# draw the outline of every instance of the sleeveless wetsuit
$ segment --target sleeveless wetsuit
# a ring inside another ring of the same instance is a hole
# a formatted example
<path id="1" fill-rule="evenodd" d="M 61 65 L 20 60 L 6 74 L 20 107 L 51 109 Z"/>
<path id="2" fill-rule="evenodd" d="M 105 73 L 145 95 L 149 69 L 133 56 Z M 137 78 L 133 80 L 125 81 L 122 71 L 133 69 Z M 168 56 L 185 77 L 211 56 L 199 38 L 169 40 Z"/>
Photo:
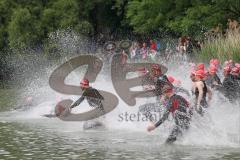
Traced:
<path id="1" fill-rule="evenodd" d="M 203 96 L 201 101 L 200 104 L 202 107 L 207 108 L 208 106 L 208 104 L 206 100 L 207 92 L 208 92 L 207 89 L 208 91 L 207 86 L 205 82 L 206 81 L 202 81 L 204 85 L 203 90 Z M 199 94 L 198 88 L 197 87 L 195 91 L 196 101 L 197 101 Z"/>
<path id="2" fill-rule="evenodd" d="M 219 88 L 222 84 L 220 80 L 220 79 L 217 74 L 213 75 L 210 75 L 206 81 L 206 84 L 212 88 L 219 89 Z M 217 84 L 217 85 L 213 83 L 216 82 Z"/>

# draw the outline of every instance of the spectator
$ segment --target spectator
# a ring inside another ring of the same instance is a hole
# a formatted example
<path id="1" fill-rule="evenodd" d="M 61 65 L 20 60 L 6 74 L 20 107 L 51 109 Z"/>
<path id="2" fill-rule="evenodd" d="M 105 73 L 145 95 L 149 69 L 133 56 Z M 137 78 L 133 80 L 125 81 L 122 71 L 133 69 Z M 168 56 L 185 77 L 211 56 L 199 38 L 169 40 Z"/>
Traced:
<path id="1" fill-rule="evenodd" d="M 143 46 L 140 51 L 141 57 L 143 60 L 147 59 L 148 57 L 148 52 L 149 48 L 148 48 L 146 43 L 144 41 Z"/>
<path id="2" fill-rule="evenodd" d="M 137 47 L 137 43 L 133 43 L 132 47 L 130 49 L 130 57 L 132 60 L 136 58 L 137 54 L 136 56 Z"/>
<path id="3" fill-rule="evenodd" d="M 183 55 L 185 52 L 186 54 L 187 41 L 187 37 L 185 36 L 183 37 L 181 37 L 179 41 L 179 52 Z"/>
<path id="4" fill-rule="evenodd" d="M 151 47 L 150 45 L 151 50 L 157 51 L 157 43 L 155 41 L 151 40 L 150 39 L 150 43 Z"/>

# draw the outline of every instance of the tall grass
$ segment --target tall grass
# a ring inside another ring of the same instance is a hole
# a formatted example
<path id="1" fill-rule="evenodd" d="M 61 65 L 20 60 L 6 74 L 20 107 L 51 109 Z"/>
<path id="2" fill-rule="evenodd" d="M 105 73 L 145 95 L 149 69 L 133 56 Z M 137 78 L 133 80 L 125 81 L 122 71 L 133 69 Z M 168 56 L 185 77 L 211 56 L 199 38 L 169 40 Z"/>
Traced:
<path id="1" fill-rule="evenodd" d="M 230 30 L 232 31 L 228 31 L 225 36 L 219 36 L 219 37 L 212 40 L 208 39 L 210 40 L 205 41 L 205 43 L 202 48 L 201 51 L 198 51 L 196 56 L 197 60 L 206 61 L 208 61 L 213 58 L 218 58 L 221 62 L 231 59 L 236 62 L 240 62 L 240 31 L 238 30 Z"/>

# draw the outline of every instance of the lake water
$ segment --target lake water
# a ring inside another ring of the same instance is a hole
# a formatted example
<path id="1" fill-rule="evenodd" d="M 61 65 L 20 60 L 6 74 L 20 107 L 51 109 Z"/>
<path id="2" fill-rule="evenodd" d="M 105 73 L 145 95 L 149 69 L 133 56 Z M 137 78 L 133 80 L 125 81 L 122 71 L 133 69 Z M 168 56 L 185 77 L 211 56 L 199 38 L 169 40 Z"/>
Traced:
<path id="1" fill-rule="evenodd" d="M 207 134 L 200 134 L 193 137 L 194 134 L 189 134 L 190 140 L 186 137 L 176 144 L 169 146 L 164 145 L 163 143 L 167 135 L 163 133 L 165 131 L 160 129 L 153 133 L 148 133 L 143 129 L 134 129 L 129 125 L 125 124 L 126 127 L 121 129 L 114 129 L 83 131 L 81 122 L 64 122 L 58 119 L 52 118 L 42 118 L 38 117 L 32 118 L 27 117 L 17 116 L 20 113 L 10 112 L 2 112 L 0 115 L 0 159 L 6 160 L 11 159 L 61 159 L 127 159 L 137 159 L 141 160 L 150 159 L 203 159 L 240 159 L 240 149 L 238 143 L 231 143 L 231 140 L 217 144 L 211 144 L 219 140 L 207 141 L 204 136 L 210 136 Z M 206 142 L 201 143 L 201 139 Z M 223 141 L 220 138 L 219 141 Z"/>

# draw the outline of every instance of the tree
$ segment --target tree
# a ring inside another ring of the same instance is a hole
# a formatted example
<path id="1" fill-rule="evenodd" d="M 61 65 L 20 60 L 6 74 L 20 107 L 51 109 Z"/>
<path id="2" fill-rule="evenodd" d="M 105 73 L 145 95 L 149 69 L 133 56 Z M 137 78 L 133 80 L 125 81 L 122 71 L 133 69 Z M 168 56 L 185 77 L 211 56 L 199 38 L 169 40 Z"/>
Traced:
<path id="1" fill-rule="evenodd" d="M 43 31 L 41 30 L 41 26 L 39 21 L 35 19 L 36 18 L 32 15 L 31 14 L 28 9 L 24 8 L 20 8 L 15 10 L 11 18 L 11 20 L 7 28 L 9 37 L 9 43 L 10 47 L 15 48 L 22 48 L 32 46 L 37 44 L 40 43 L 43 35 Z"/>
<path id="2" fill-rule="evenodd" d="M 69 1 L 61 0 L 57 0 L 52 3 L 43 11 L 42 20 L 43 27 L 46 35 L 51 32 L 53 32 L 57 30 L 58 29 L 62 29 L 71 28 L 78 32 L 82 34 L 89 35 L 93 33 L 93 28 L 91 24 L 84 18 L 83 19 L 81 15 L 80 17 L 80 12 L 85 12 L 81 10 L 80 11 L 79 4 L 80 2 L 75 1 L 77 0 L 67 0 Z"/>
<path id="3" fill-rule="evenodd" d="M 227 20 L 232 18 L 238 20 L 240 16 L 240 1 L 232 0 L 169 0 L 153 0 L 149 1 L 145 0 L 133 0 L 128 2 L 126 17 L 129 21 L 129 23 L 133 28 L 135 32 L 140 33 L 149 33 L 158 31 L 163 29 L 166 30 L 170 29 L 176 33 L 184 35 L 197 36 L 203 32 L 219 25 L 226 26 Z"/>
<path id="4" fill-rule="evenodd" d="M 166 8 L 170 9 L 168 6 L 172 5 L 168 3 L 169 1 L 164 4 L 161 4 L 165 1 L 163 0 L 141 1 L 137 0 L 133 0 L 128 3 L 126 16 L 129 21 L 129 23 L 133 28 L 135 32 L 140 33 L 148 33 L 153 31 L 157 31 L 159 27 L 163 27 L 164 26 L 163 22 L 164 23 L 166 16 L 162 13 L 166 10 L 163 8 Z"/>
<path id="5" fill-rule="evenodd" d="M 0 3 L 0 50 L 4 49 L 4 48 L 8 47 L 8 40 L 7 42 L 8 37 L 7 30 L 7 26 L 11 18 L 11 15 L 13 4 L 11 1 L 5 0 L 1 0 Z"/>

